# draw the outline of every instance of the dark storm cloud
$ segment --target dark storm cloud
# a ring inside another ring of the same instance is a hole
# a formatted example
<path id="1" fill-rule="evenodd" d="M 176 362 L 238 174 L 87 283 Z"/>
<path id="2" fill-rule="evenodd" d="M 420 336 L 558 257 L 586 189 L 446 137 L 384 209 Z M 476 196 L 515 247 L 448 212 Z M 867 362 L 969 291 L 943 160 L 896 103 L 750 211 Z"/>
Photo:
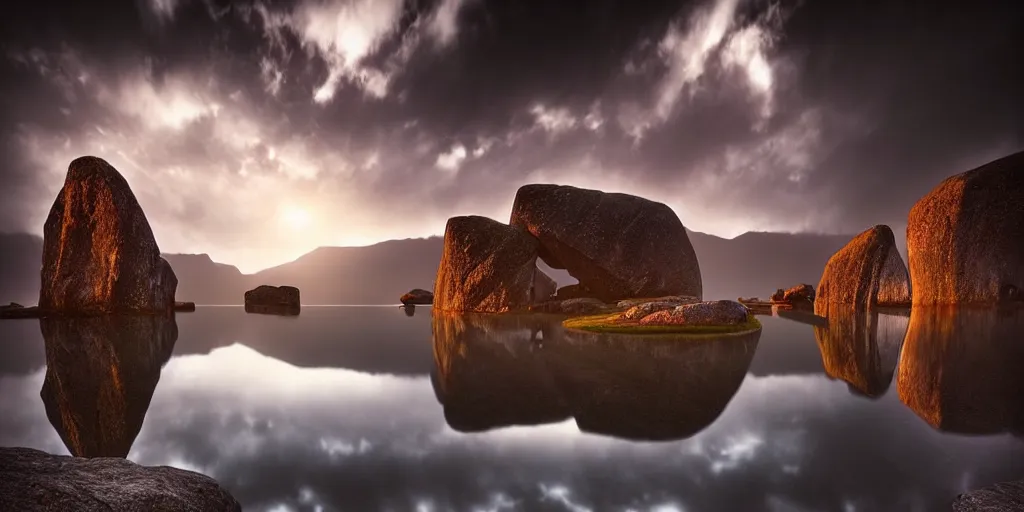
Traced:
<path id="1" fill-rule="evenodd" d="M 1014 39 L 1020 16 L 986 1 L 964 10 L 799 2 L 720 0 L 689 2 L 491 2 L 482 0 L 229 2 L 210 0 L 140 0 L 134 3 L 72 3 L 58 8 L 35 5 L 4 20 L 3 204 L 0 229 L 37 231 L 70 159 L 86 152 L 105 157 L 129 177 L 166 251 L 202 251 L 249 269 L 279 262 L 319 245 L 438 233 L 449 215 L 473 212 L 505 219 L 516 187 L 528 181 L 552 181 L 638 193 L 669 203 L 691 228 L 730 235 L 749 229 L 854 231 L 880 221 L 900 225 L 913 201 L 943 177 L 1022 147 L 1020 50 Z M 298 234 L 281 218 L 312 218 L 312 226 Z"/>

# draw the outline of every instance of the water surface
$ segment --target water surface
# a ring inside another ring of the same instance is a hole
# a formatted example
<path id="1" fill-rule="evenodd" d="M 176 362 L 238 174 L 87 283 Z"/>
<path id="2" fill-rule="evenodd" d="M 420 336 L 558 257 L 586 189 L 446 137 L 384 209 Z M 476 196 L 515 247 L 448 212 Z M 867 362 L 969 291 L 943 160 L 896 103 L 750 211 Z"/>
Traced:
<path id="1" fill-rule="evenodd" d="M 811 325 L 790 319 L 762 316 L 762 334 L 698 341 L 627 339 L 567 334 L 552 317 L 436 316 L 421 306 L 412 316 L 394 307 L 308 307 L 296 318 L 245 314 L 241 307 L 203 307 L 174 319 L 21 320 L 0 322 L 0 445 L 32 447 L 59 454 L 125 456 L 146 466 L 166 464 L 202 472 L 216 478 L 250 510 L 942 510 L 958 492 L 1023 476 L 1024 319 L 1020 313 L 917 311 L 912 315 L 835 315 L 828 325 Z"/>

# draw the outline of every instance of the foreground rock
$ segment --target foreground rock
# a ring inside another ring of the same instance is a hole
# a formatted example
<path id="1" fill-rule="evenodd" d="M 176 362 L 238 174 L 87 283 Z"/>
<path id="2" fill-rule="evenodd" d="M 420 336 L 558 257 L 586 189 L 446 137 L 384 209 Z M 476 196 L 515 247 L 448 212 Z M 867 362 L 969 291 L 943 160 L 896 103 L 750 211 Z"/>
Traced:
<path id="1" fill-rule="evenodd" d="M 1024 509 L 1024 480 L 997 483 L 991 486 L 961 494 L 954 500 L 952 507 L 955 512 L 1018 512 Z"/>
<path id="2" fill-rule="evenodd" d="M 240 504 L 214 480 L 198 473 L 164 466 L 156 467 L 145 467 L 120 458 L 85 458 L 51 455 L 37 450 L 25 448 L 0 448 L 0 510 L 35 511 L 50 510 L 99 511 L 173 510 L 192 511 L 241 511 Z"/>
<path id="3" fill-rule="evenodd" d="M 517 191 L 509 224 L 523 227 L 539 240 L 539 255 L 551 267 L 566 270 L 599 299 L 609 302 L 632 297 L 653 297 L 677 294 L 702 296 L 701 277 L 697 259 L 684 227 L 673 211 L 667 205 L 630 195 L 554 185 L 525 185 Z"/>
<path id="4" fill-rule="evenodd" d="M 441 260 L 438 269 L 434 293 L 434 309 L 453 312 L 504 312 L 527 309 L 532 303 L 534 282 L 536 273 L 537 241 L 523 230 L 480 216 L 451 217 L 447 223 Z"/>
<path id="5" fill-rule="evenodd" d="M 288 315 L 299 315 L 301 308 L 300 293 L 298 288 L 290 286 L 275 286 L 261 285 L 256 288 L 245 292 L 244 299 L 245 311 L 249 313 Z"/>
<path id="6" fill-rule="evenodd" d="M 905 306 L 911 303 L 909 274 L 897 249 L 892 229 L 885 225 L 876 225 L 853 238 L 849 243 L 833 255 L 827 263 L 818 286 L 818 296 L 814 303 L 815 314 L 828 316 L 829 310 L 836 307 L 853 306 L 860 309 L 867 309 L 876 306 Z"/>
<path id="7" fill-rule="evenodd" d="M 429 291 L 421 289 L 414 289 L 400 297 L 400 302 L 405 305 L 429 305 L 433 303 L 434 294 Z"/>
<path id="8" fill-rule="evenodd" d="M 80 314 L 92 314 L 134 312 L 172 312 L 177 280 L 169 264 L 160 255 L 160 251 L 144 213 L 127 182 L 115 169 L 102 159 L 88 156 L 75 159 L 70 164 L 64 185 L 53 204 L 44 226 L 44 241 L 39 306 L 41 310 Z"/>
<path id="9" fill-rule="evenodd" d="M 946 179 L 914 205 L 910 212 L 907 230 L 907 245 L 914 306 L 940 304 L 989 304 L 1024 301 L 1024 199 L 1024 152 L 1020 152 Z"/>
<path id="10" fill-rule="evenodd" d="M 642 318 L 639 323 L 643 325 L 679 325 L 702 326 L 727 325 L 739 325 L 745 323 L 748 318 L 749 310 L 738 302 L 727 300 L 718 300 L 678 306 L 670 310 L 659 311 Z"/>

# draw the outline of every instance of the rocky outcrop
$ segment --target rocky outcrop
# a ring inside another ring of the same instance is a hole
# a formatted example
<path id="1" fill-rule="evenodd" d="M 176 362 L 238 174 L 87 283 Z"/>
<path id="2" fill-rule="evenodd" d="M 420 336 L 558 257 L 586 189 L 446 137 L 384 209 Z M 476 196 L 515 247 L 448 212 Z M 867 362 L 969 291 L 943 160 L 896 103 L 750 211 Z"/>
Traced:
<path id="1" fill-rule="evenodd" d="M 638 304 L 631 307 L 620 315 L 623 320 L 639 320 L 652 314 L 660 311 L 671 310 L 681 305 L 675 302 L 657 301 Z"/>
<path id="2" fill-rule="evenodd" d="M 480 216 L 451 217 L 447 223 L 444 240 L 444 247 L 435 282 L 434 299 L 434 309 L 452 312 L 506 312 L 516 310 L 524 310 L 531 305 L 536 271 L 537 241 L 523 230 Z"/>
<path id="3" fill-rule="evenodd" d="M 914 205 L 910 212 L 907 230 L 907 245 L 914 306 L 942 304 L 989 304 L 1024 301 L 1024 225 L 1024 152 L 1019 152 L 958 175 L 947 178 Z"/>
<path id="4" fill-rule="evenodd" d="M 45 510 L 104 511 L 131 511 L 140 510 L 163 511 L 241 511 L 240 504 L 214 480 L 202 474 L 165 466 L 153 467 L 141 466 L 121 458 L 84 458 L 54 455 L 28 448 L 0 448 L 0 510 L 32 512 Z"/>
<path id="5" fill-rule="evenodd" d="M 897 390 L 901 401 L 930 425 L 938 430 L 963 434 L 994 434 L 1006 432 L 1024 433 L 1024 371 L 1024 342 L 1024 308 L 1011 308 L 915 307 L 911 309 L 908 331 L 899 357 L 897 373 Z"/>
<path id="6" fill-rule="evenodd" d="M 46 376 L 40 393 L 49 420 L 72 455 L 86 457 L 126 457 L 141 428 L 161 373 L 161 367 L 169 360 L 178 335 L 174 315 L 106 315 L 85 318 L 77 317 L 70 318 L 54 317 L 42 319 L 40 325 L 45 344 L 46 360 Z"/>
<path id="7" fill-rule="evenodd" d="M 961 494 L 953 501 L 952 507 L 955 512 L 1018 512 L 1024 509 L 1024 479 L 1015 481 L 1003 482 Z"/>
<path id="8" fill-rule="evenodd" d="M 827 263 L 818 286 L 814 307 L 815 315 L 828 316 L 830 308 L 837 306 L 845 307 L 851 305 L 863 310 L 877 306 L 908 306 L 911 300 L 909 275 L 895 244 L 894 232 L 886 225 L 876 225 L 853 238 L 848 244 L 833 255 Z"/>
<path id="9" fill-rule="evenodd" d="M 94 157 L 80 157 L 71 162 L 64 185 L 53 204 L 44 226 L 44 239 L 39 306 L 42 310 L 81 314 L 93 314 L 135 312 L 172 312 L 177 280 L 171 267 L 162 257 L 146 217 L 125 179 L 104 160 Z"/>
<path id="10" fill-rule="evenodd" d="M 245 311 L 249 313 L 288 315 L 298 315 L 301 309 L 300 292 L 298 288 L 290 286 L 275 286 L 261 285 L 244 293 L 244 303 Z"/>
<path id="11" fill-rule="evenodd" d="M 429 305 L 433 303 L 434 296 L 433 292 L 417 288 L 410 291 L 400 297 L 400 303 L 407 305 Z"/>
<path id="12" fill-rule="evenodd" d="M 821 356 L 823 366 L 828 377 L 846 382 L 852 393 L 872 398 L 882 397 L 891 386 L 903 340 L 906 333 L 909 319 L 905 316 L 880 314 L 876 311 L 858 310 L 851 305 L 844 308 L 834 307 L 826 324 L 814 326 L 815 336 Z"/>
<path id="13" fill-rule="evenodd" d="M 639 321 L 640 325 L 679 325 L 702 326 L 727 325 L 737 325 L 745 323 L 748 319 L 749 311 L 745 306 L 735 301 L 725 300 L 717 300 L 677 306 L 672 309 L 659 311 L 644 317 Z"/>
<path id="14" fill-rule="evenodd" d="M 565 269 L 598 298 L 608 302 L 635 297 L 653 297 L 677 294 L 702 296 L 701 277 L 697 259 L 684 227 L 673 211 L 664 204 L 630 195 L 554 185 L 525 185 L 517 191 L 509 224 L 523 227 L 539 240 L 539 256 L 552 268 Z"/>

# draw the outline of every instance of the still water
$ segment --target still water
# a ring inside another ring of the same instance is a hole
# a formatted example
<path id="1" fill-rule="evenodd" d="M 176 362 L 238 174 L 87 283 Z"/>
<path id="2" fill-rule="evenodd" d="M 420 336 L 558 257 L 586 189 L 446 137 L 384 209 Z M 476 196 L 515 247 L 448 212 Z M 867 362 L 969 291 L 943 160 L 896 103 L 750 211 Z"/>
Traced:
<path id="1" fill-rule="evenodd" d="M 694 340 L 609 338 L 563 332 L 556 318 L 534 317 L 433 316 L 422 306 L 411 316 L 395 307 L 306 307 L 297 318 L 248 315 L 239 307 L 201 307 L 174 320 L 143 318 L 8 321 L 0 323 L 0 445 L 32 447 L 59 454 L 125 456 L 144 465 L 169 465 L 206 473 L 224 485 L 248 510 L 564 510 L 573 511 L 942 510 L 959 492 L 1024 475 L 1024 314 L 1018 312 L 915 310 L 914 315 L 834 315 L 826 327 L 788 318 L 764 317 L 761 335 Z"/>

